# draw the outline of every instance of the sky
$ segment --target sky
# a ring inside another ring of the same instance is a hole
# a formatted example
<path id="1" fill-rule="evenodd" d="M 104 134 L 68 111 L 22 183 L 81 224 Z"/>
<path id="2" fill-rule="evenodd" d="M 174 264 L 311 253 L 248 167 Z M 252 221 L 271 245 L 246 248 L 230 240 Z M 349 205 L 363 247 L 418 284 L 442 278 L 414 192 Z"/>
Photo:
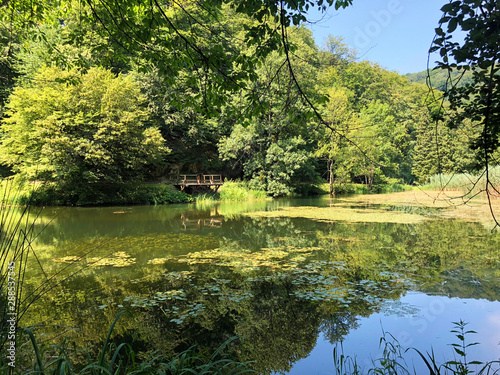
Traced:
<path id="1" fill-rule="evenodd" d="M 325 38 L 330 35 L 343 37 L 345 43 L 358 51 L 359 59 L 379 63 L 383 68 L 403 74 L 420 72 L 427 69 L 428 51 L 435 34 L 433 30 L 437 27 L 442 14 L 440 10 L 441 6 L 449 2 L 445 0 L 354 0 L 352 6 L 336 11 L 331 7 L 325 15 L 317 11 L 310 11 L 307 18 L 312 22 L 308 26 L 312 31 L 317 45 L 323 47 Z M 432 67 L 439 56 L 431 56 L 430 62 Z"/>

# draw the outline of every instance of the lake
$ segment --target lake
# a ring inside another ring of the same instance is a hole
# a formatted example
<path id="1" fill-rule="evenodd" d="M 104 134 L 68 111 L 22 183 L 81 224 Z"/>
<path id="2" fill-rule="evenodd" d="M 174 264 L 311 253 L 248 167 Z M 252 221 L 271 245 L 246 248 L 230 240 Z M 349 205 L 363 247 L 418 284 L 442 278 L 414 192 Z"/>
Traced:
<path id="1" fill-rule="evenodd" d="M 50 342 L 66 336 L 91 353 L 98 353 L 108 329 L 119 312 L 126 309 L 133 313 L 121 318 L 114 330 L 117 342 L 129 342 L 142 359 L 155 350 L 165 353 L 179 352 L 195 345 L 212 352 L 235 334 L 242 338 L 231 347 L 240 361 L 255 361 L 253 366 L 259 373 L 334 374 L 333 353 L 341 350 L 366 370 L 381 354 L 380 337 L 397 339 L 402 348 L 415 347 L 424 353 L 433 349 L 439 363 L 453 359 L 452 343 L 458 342 L 453 322 L 464 321 L 477 333 L 465 335 L 467 342 L 480 342 L 468 349 L 468 360 L 490 361 L 500 359 L 500 237 L 480 224 L 443 217 L 439 209 L 366 203 L 361 200 L 318 198 L 189 205 L 88 208 L 46 208 L 38 219 L 40 233 L 34 246 L 38 260 L 31 259 L 26 284 L 28 289 L 42 285 L 49 288 L 23 318 L 24 325 L 36 325 L 36 334 Z M 424 365 L 413 350 L 404 357 L 418 371 L 423 371 Z"/>

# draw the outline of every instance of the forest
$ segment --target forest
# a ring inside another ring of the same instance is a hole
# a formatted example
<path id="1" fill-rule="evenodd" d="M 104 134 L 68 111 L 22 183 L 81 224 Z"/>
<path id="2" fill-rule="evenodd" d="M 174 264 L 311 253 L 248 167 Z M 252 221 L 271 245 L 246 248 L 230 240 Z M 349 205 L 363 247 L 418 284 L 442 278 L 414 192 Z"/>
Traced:
<path id="1" fill-rule="evenodd" d="M 480 73 L 491 67 L 496 78 L 496 62 L 478 61 L 476 72 L 465 55 L 468 73 L 463 82 L 441 77 L 437 90 L 362 59 L 339 37 L 331 36 L 319 47 L 305 24 L 305 5 L 258 7 L 259 2 L 229 3 L 187 1 L 162 4 L 138 0 L 128 7 L 126 2 L 43 1 L 36 5 L 22 1 L 10 1 L 0 7 L 0 36 L 2 52 L 0 64 L 1 170 L 4 176 L 14 175 L 17 181 L 43 182 L 45 190 L 67 198 L 62 203 L 75 203 L 75 196 L 87 196 L 86 203 L 97 203 L 96 192 L 136 189 L 140 184 L 164 182 L 181 173 L 221 173 L 226 179 L 247 181 L 249 187 L 274 197 L 309 191 L 304 187 L 328 181 L 331 193 L 346 183 L 364 183 L 369 190 L 388 184 L 425 184 L 430 176 L 440 173 L 477 173 L 499 160 L 497 130 L 486 131 L 484 108 L 467 109 L 462 100 L 483 82 Z M 445 13 L 442 22 L 449 22 L 448 29 L 438 29 L 434 48 L 444 56 L 455 52 L 444 35 L 457 29 L 457 20 Z M 452 71 L 457 78 L 457 64 L 444 59 L 440 73 Z M 450 96 L 445 86 L 449 80 L 457 90 Z M 349 2 L 337 1 L 336 7 L 347 6 Z"/>

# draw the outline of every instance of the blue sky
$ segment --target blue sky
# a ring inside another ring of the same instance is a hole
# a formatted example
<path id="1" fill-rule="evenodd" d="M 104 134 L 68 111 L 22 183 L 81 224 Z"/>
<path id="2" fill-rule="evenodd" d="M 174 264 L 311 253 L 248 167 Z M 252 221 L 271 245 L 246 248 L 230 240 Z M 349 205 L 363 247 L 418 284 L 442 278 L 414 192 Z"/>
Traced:
<path id="1" fill-rule="evenodd" d="M 346 44 L 357 50 L 361 60 L 368 60 L 379 63 L 384 68 L 404 74 L 422 71 L 427 68 L 427 54 L 434 35 L 434 30 L 437 26 L 442 13 L 440 7 L 449 1 L 445 0 L 354 0 L 351 7 L 335 11 L 333 7 L 325 14 L 314 12 L 309 12 L 309 20 L 314 22 L 308 26 L 313 32 L 317 45 L 323 47 L 325 38 L 329 35 L 342 36 Z M 436 60 L 437 56 L 431 58 L 431 65 Z"/>

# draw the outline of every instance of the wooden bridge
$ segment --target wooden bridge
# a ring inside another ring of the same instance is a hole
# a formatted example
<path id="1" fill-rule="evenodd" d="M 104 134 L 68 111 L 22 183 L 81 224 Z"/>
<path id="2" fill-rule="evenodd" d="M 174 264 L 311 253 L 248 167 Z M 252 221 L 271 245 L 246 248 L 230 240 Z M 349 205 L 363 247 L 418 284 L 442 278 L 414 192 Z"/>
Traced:
<path id="1" fill-rule="evenodd" d="M 194 174 L 190 175 L 180 175 L 175 179 L 171 182 L 174 185 L 180 186 L 181 190 L 183 190 L 187 187 L 206 186 L 210 187 L 211 186 L 215 186 L 217 191 L 219 186 L 223 185 L 222 175 L 208 174 L 207 175 L 203 174 Z"/>

